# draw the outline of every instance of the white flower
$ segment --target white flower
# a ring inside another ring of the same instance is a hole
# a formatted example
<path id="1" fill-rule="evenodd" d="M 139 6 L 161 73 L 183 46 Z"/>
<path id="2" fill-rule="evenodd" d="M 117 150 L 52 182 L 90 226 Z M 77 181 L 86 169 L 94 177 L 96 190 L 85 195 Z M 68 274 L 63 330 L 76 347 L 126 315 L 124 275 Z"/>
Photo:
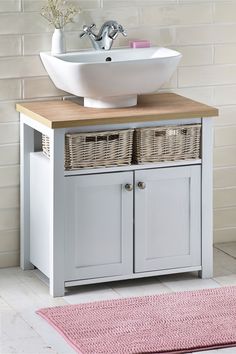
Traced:
<path id="1" fill-rule="evenodd" d="M 80 12 L 80 9 L 77 9 L 73 6 L 67 6 L 67 1 L 65 0 L 47 0 L 47 5 L 46 5 L 42 8 L 41 15 L 52 24 L 55 28 L 59 29 L 63 29 L 66 24 L 73 22 L 73 19 L 76 14 Z"/>

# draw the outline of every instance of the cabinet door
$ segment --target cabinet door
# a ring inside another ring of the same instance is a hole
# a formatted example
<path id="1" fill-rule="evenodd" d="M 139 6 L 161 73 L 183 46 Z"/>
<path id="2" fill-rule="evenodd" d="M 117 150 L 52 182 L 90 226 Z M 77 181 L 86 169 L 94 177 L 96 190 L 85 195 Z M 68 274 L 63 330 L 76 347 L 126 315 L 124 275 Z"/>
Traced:
<path id="1" fill-rule="evenodd" d="M 133 186 L 133 172 L 124 172 L 122 173 L 112 173 L 93 175 L 66 177 L 66 188 L 67 192 L 66 209 L 66 229 L 65 258 L 66 280 L 70 280 L 91 278 L 120 275 L 128 274 L 132 273 L 133 261 L 133 191 L 125 188 L 126 184 Z"/>
<path id="2" fill-rule="evenodd" d="M 135 272 L 151 271 L 192 266 L 199 266 L 201 263 L 201 219 L 200 215 L 201 177 L 201 166 L 188 166 L 184 167 L 167 168 L 135 172 Z M 144 181 L 145 185 L 140 183 Z"/>

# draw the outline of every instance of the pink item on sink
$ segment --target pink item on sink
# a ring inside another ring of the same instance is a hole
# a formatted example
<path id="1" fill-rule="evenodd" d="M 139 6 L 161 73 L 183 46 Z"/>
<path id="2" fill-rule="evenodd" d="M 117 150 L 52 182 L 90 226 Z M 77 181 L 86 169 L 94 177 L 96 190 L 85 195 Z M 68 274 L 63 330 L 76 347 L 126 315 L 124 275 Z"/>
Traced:
<path id="1" fill-rule="evenodd" d="M 150 46 L 150 41 L 148 40 L 133 40 L 128 43 L 130 43 L 130 47 L 133 48 L 149 48 Z"/>

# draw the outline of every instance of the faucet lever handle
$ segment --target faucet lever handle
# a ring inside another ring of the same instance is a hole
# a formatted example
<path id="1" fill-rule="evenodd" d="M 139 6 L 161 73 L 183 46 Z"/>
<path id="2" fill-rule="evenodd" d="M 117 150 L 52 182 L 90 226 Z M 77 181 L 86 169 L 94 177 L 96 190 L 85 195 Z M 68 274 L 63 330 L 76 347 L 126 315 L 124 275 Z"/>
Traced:
<path id="1" fill-rule="evenodd" d="M 80 35 L 80 38 L 85 37 L 83 36 L 88 35 L 92 33 L 92 29 L 96 28 L 96 26 L 94 23 L 88 26 L 86 25 L 83 26 L 83 31 Z"/>
<path id="2" fill-rule="evenodd" d="M 87 27 L 91 30 L 95 28 L 96 28 L 96 24 L 94 23 L 93 23 Z"/>
<path id="3" fill-rule="evenodd" d="M 125 30 L 122 25 L 118 25 L 118 30 L 122 35 L 126 37 L 127 35 L 126 31 Z"/>

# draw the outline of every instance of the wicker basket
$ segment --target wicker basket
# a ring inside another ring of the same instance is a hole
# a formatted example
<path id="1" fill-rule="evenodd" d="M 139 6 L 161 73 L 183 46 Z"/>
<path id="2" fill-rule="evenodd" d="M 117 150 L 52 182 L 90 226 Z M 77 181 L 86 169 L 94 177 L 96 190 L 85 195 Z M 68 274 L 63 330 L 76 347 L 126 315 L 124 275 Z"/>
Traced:
<path id="1" fill-rule="evenodd" d="M 127 165 L 131 164 L 132 156 L 133 134 L 134 129 L 130 129 L 126 130 L 107 131 L 99 132 L 65 134 L 65 170 L 73 170 L 83 168 L 89 168 Z M 43 135 L 42 142 L 43 151 L 46 156 L 50 157 L 49 142 L 49 138 Z"/>
<path id="2" fill-rule="evenodd" d="M 50 158 L 50 141 L 48 136 L 43 134 L 42 135 L 42 149 L 44 154 L 49 158 Z"/>
<path id="3" fill-rule="evenodd" d="M 179 160 L 199 159 L 201 156 L 201 124 L 195 124 L 193 125 L 165 126 L 150 128 L 144 128 L 136 129 L 134 141 L 134 159 L 136 164 L 142 164 L 152 162 L 174 161 Z"/>

